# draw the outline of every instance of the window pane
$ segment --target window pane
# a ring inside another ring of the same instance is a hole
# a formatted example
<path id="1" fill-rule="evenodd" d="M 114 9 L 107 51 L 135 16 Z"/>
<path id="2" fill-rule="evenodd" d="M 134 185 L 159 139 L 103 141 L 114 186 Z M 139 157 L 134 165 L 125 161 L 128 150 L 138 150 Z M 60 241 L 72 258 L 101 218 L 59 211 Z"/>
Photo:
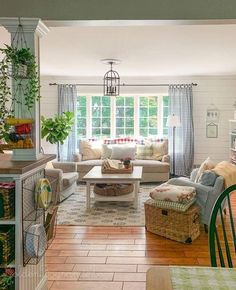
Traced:
<path id="1" fill-rule="evenodd" d="M 153 106 L 157 107 L 158 103 L 158 97 L 150 97 L 148 98 L 149 102 L 149 106 Z"/>
<path id="2" fill-rule="evenodd" d="M 168 128 L 164 128 L 163 131 L 163 135 L 168 135 Z"/>
<path id="3" fill-rule="evenodd" d="M 140 107 L 140 117 L 148 117 L 148 109 L 144 107 Z"/>
<path id="4" fill-rule="evenodd" d="M 80 128 L 86 128 L 86 119 L 84 118 L 78 118 L 77 120 L 77 124 L 78 128 L 82 129 Z"/>
<path id="5" fill-rule="evenodd" d="M 169 113 L 169 111 L 168 107 L 164 107 L 163 110 L 163 116 L 167 117 Z"/>
<path id="6" fill-rule="evenodd" d="M 154 117 L 152 116 L 157 117 L 157 107 L 149 107 L 149 117 Z"/>
<path id="7" fill-rule="evenodd" d="M 116 96 L 116 106 L 124 106 L 124 97 L 122 97 L 118 96 L 117 98 Z"/>
<path id="8" fill-rule="evenodd" d="M 169 104 L 169 96 L 163 96 L 163 106 L 168 106 Z"/>
<path id="9" fill-rule="evenodd" d="M 148 125 L 148 119 L 146 118 L 140 118 L 140 127 L 147 127 Z"/>
<path id="10" fill-rule="evenodd" d="M 140 131 L 140 135 L 144 137 L 147 137 L 148 135 L 148 129 L 146 128 L 141 128 Z"/>
<path id="11" fill-rule="evenodd" d="M 101 125 L 101 119 L 99 118 L 92 118 L 92 127 L 100 127 Z"/>
<path id="12" fill-rule="evenodd" d="M 125 131 L 125 135 L 128 136 L 133 136 L 134 134 L 134 129 L 132 128 L 126 128 Z"/>
<path id="13" fill-rule="evenodd" d="M 148 99 L 145 97 L 140 97 L 140 106 L 148 106 Z"/>
<path id="14" fill-rule="evenodd" d="M 101 111 L 100 107 L 93 107 L 92 110 L 92 116 L 95 117 L 100 117 L 101 113 L 100 115 L 100 109 Z"/>
<path id="15" fill-rule="evenodd" d="M 86 136 L 86 126 L 87 120 L 86 122 L 87 112 L 86 107 L 87 103 L 87 99 L 86 96 L 78 96 L 77 99 L 77 133 L 78 139 L 87 137 Z"/>
<path id="16" fill-rule="evenodd" d="M 124 133 L 124 129 L 122 128 L 116 128 L 116 133 L 117 137 L 120 137 L 126 135 Z"/>
<path id="17" fill-rule="evenodd" d="M 100 137 L 100 128 L 95 128 L 97 129 L 92 129 L 92 137 Z"/>
<path id="18" fill-rule="evenodd" d="M 134 115 L 134 108 L 126 108 L 125 111 L 125 116 L 127 117 L 128 116 L 133 117 Z"/>
<path id="19" fill-rule="evenodd" d="M 102 121 L 102 127 L 105 128 L 110 128 L 110 118 L 103 118 Z"/>
<path id="20" fill-rule="evenodd" d="M 149 135 L 157 135 L 157 129 L 149 129 Z"/>
<path id="21" fill-rule="evenodd" d="M 86 96 L 78 96 L 77 105 L 77 107 L 84 106 L 86 107 Z"/>
<path id="22" fill-rule="evenodd" d="M 134 127 L 134 119 L 132 118 L 127 118 L 126 121 L 126 127 Z"/>
<path id="23" fill-rule="evenodd" d="M 156 127 L 157 129 L 157 118 L 149 118 L 149 127 Z"/>
<path id="24" fill-rule="evenodd" d="M 117 108 L 116 109 L 116 116 L 119 117 L 124 117 L 124 108 L 120 107 L 119 107 Z"/>
<path id="25" fill-rule="evenodd" d="M 105 117 L 110 117 L 110 107 L 103 107 L 102 110 L 102 116 Z"/>
<path id="26" fill-rule="evenodd" d="M 133 107 L 134 105 L 134 97 L 126 97 L 125 100 L 125 104 L 126 106 L 130 106 Z"/>
<path id="27" fill-rule="evenodd" d="M 124 127 L 124 118 L 116 118 L 116 127 Z"/>
<path id="28" fill-rule="evenodd" d="M 102 129 L 102 136 L 105 137 L 109 137 L 110 135 L 110 129 L 106 128 L 108 129 Z"/>
<path id="29" fill-rule="evenodd" d="M 103 106 L 107 106 L 110 107 L 110 99 L 111 101 L 110 97 L 106 96 L 103 96 L 102 99 L 102 104 Z"/>
<path id="30" fill-rule="evenodd" d="M 85 138 L 86 136 L 86 129 L 78 129 L 77 131 L 77 135 L 81 138 Z"/>
<path id="31" fill-rule="evenodd" d="M 97 97 L 93 96 L 92 99 L 92 106 L 94 107 L 95 106 L 96 107 L 101 105 L 101 97 Z"/>

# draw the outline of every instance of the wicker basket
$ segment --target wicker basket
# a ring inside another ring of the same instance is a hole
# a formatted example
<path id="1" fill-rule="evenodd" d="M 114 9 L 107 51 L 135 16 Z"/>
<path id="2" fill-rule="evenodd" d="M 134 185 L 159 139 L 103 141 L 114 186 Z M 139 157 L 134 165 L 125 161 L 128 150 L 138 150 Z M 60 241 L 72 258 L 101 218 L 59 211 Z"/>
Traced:
<path id="1" fill-rule="evenodd" d="M 15 257 L 15 231 L 13 226 L 1 225 L 0 228 L 0 264 L 1 264 L 5 265 L 10 263 Z"/>
<path id="2" fill-rule="evenodd" d="M 105 196 L 119 196 L 128 194 L 132 192 L 133 192 L 134 188 L 133 184 L 95 184 L 94 187 L 94 193 Z"/>
<path id="3" fill-rule="evenodd" d="M 151 232 L 170 239 L 186 243 L 190 243 L 197 238 L 200 234 L 200 225 L 199 208 L 195 205 L 191 206 L 186 212 L 181 212 L 170 209 L 163 209 L 159 208 L 155 205 L 155 201 L 150 199 L 145 202 L 145 223 L 147 231 Z"/>
<path id="4" fill-rule="evenodd" d="M 15 215 L 15 184 L 13 183 L 0 183 L 0 219 L 10 219 L 14 217 Z"/>

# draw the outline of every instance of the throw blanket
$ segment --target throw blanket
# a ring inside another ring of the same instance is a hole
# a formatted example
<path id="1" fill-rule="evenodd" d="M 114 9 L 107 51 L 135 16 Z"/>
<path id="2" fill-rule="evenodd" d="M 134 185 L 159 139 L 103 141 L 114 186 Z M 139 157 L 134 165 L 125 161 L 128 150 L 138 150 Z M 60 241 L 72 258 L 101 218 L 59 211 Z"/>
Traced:
<path id="1" fill-rule="evenodd" d="M 226 161 L 221 161 L 223 162 L 218 163 L 212 171 L 216 172 L 215 173 L 224 177 L 224 184 L 225 188 L 227 188 L 232 185 L 235 184 L 236 184 L 236 166 L 232 164 L 231 163 Z"/>
<path id="2" fill-rule="evenodd" d="M 196 194 L 195 189 L 194 187 L 184 186 L 179 186 L 165 183 L 161 185 L 156 187 L 155 189 L 150 192 L 150 197 L 155 200 L 163 200 L 168 201 L 185 203 L 194 198 Z"/>

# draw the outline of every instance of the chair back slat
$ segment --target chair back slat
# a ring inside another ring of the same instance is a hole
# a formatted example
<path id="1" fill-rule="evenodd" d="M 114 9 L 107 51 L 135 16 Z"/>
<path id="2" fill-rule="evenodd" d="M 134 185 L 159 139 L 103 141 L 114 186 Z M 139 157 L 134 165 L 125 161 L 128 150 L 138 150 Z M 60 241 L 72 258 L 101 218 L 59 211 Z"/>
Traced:
<path id="1" fill-rule="evenodd" d="M 220 261 L 221 267 L 225 267 L 224 259 L 223 254 L 223 253 L 220 242 L 217 230 L 216 228 L 215 235 L 217 245 L 218 253 Z M 215 261 L 216 267 L 217 265 L 217 261 Z"/>
<path id="2" fill-rule="evenodd" d="M 219 211 L 220 211 L 221 225 L 222 225 L 223 235 L 225 248 L 228 264 L 228 265 L 231 269 L 233 266 L 230 252 L 228 240 L 226 230 L 224 219 L 223 215 L 222 206 L 220 206 Z"/>
<path id="3" fill-rule="evenodd" d="M 217 259 L 219 258 L 220 263 L 221 267 L 226 267 L 226 263 L 229 268 L 233 268 L 233 259 L 235 262 L 236 237 L 236 233 L 234 224 L 233 213 L 230 200 L 230 196 L 232 192 L 236 190 L 236 183 L 223 191 L 217 199 L 212 210 L 210 221 L 209 230 L 209 241 L 211 264 L 213 267 L 217 267 Z M 227 206 L 228 207 L 229 217 L 227 216 L 225 219 L 223 212 Z M 231 242 L 234 248 L 231 252 L 232 247 L 231 246 Z M 230 227 L 227 226 L 228 223 L 230 223 Z M 225 257 L 226 259 L 227 262 L 225 262 Z"/>
<path id="4" fill-rule="evenodd" d="M 234 222 L 233 217 L 231 204 L 230 197 L 228 194 L 227 198 L 228 204 L 229 213 L 230 221 L 232 236 L 233 238 L 234 250 L 236 253 L 236 236 Z"/>

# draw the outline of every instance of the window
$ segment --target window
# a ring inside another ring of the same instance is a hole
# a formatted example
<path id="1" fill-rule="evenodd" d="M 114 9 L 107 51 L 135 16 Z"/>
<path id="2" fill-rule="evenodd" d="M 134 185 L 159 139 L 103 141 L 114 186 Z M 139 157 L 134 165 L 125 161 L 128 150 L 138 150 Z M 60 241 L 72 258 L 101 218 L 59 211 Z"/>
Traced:
<path id="1" fill-rule="evenodd" d="M 111 126 L 110 122 L 111 114 L 111 103 L 110 105 L 111 98 L 107 96 L 93 96 L 92 99 L 92 109 L 91 107 L 92 112 L 91 117 L 92 115 L 92 137 L 102 138 L 103 137 L 110 137 L 111 133 Z"/>
<path id="2" fill-rule="evenodd" d="M 116 131 L 116 137 L 129 136 L 134 136 L 134 97 L 123 97 L 120 96 L 116 97 L 116 127 L 115 125 Z"/>
<path id="3" fill-rule="evenodd" d="M 168 134 L 168 128 L 166 125 L 168 114 L 168 108 L 169 96 L 119 96 L 115 97 L 105 96 L 78 96 L 77 106 L 78 120 L 77 122 L 78 126 L 77 133 L 78 131 L 78 138 L 108 138 L 130 136 L 140 136 L 144 137 L 153 136 L 157 136 L 161 137 Z"/>

